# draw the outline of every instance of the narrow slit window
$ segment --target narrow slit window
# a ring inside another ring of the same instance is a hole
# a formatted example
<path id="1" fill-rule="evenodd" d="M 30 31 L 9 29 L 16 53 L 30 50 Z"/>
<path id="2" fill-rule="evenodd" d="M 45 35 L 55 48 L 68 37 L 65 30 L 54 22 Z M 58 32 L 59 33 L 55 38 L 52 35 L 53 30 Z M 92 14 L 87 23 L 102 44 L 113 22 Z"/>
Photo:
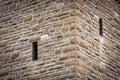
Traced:
<path id="1" fill-rule="evenodd" d="M 38 46 L 37 42 L 38 41 L 32 43 L 32 59 L 33 61 L 38 60 Z"/>
<path id="2" fill-rule="evenodd" d="M 103 23 L 101 18 L 99 18 L 99 30 L 100 36 L 103 36 Z"/>

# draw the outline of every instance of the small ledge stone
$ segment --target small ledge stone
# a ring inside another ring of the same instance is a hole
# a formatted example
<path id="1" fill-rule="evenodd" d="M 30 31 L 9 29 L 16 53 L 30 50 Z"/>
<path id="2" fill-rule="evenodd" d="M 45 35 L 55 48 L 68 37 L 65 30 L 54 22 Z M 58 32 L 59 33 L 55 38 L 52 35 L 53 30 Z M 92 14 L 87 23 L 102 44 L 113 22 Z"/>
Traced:
<path id="1" fill-rule="evenodd" d="M 37 35 L 30 37 L 29 40 L 30 43 L 40 40 L 39 35 Z"/>

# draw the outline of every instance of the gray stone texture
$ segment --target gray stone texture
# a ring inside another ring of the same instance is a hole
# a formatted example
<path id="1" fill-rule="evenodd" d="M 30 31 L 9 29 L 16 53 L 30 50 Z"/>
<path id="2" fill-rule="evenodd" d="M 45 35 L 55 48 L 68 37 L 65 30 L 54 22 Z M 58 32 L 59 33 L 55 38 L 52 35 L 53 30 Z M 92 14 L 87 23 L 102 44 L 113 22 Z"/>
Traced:
<path id="1" fill-rule="evenodd" d="M 0 0 L 0 80 L 120 80 L 120 4 L 119 0 Z M 38 42 L 38 60 L 32 62 L 32 42 L 36 41 Z M 103 19 L 103 36 L 100 36 L 99 31 L 99 18 Z"/>

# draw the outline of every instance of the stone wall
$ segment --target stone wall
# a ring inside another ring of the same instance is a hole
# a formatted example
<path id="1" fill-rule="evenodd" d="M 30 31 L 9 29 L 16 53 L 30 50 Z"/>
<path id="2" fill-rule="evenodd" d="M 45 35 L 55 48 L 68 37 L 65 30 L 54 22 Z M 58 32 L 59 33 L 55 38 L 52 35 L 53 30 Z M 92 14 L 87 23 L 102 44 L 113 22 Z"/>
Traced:
<path id="1" fill-rule="evenodd" d="M 120 5 L 118 1 L 112 0 L 1 0 L 0 3 L 0 80 L 119 80 L 120 78 L 120 9 Z M 32 43 L 36 41 L 38 42 L 38 60 L 34 61 L 32 59 Z M 99 19 L 102 19 L 103 25 L 103 36 L 100 36 L 99 31 Z"/>
<path id="2" fill-rule="evenodd" d="M 78 2 L 76 2 L 77 9 L 75 10 L 76 22 L 76 31 L 73 32 L 78 32 L 74 41 L 79 45 L 80 51 L 76 52 L 78 53 L 77 57 L 78 55 L 76 62 L 77 60 L 77 73 L 79 73 L 80 77 L 80 79 L 78 80 L 119 80 L 120 78 L 120 61 L 119 63 L 120 57 L 120 7 L 119 9 L 120 4 L 118 4 L 113 0 L 97 0 L 99 1 L 91 0 L 87 0 L 83 2 L 83 3 L 78 0 Z M 99 25 L 100 27 L 99 20 L 102 19 L 103 25 L 103 36 L 100 36 L 99 29 Z M 78 28 L 82 28 L 80 32 Z M 76 42 L 77 41 L 79 42 Z"/>

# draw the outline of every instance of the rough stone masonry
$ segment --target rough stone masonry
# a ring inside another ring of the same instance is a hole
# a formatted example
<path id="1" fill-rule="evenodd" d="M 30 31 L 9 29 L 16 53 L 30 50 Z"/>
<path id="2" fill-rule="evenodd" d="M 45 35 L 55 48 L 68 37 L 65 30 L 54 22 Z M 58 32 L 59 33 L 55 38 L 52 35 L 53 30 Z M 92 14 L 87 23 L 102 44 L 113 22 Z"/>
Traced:
<path id="1" fill-rule="evenodd" d="M 120 0 L 0 0 L 0 80 L 120 80 Z M 32 57 L 34 56 L 33 52 L 36 53 L 37 57 Z M 38 43 L 35 45 L 32 43 Z M 33 58 L 37 58 L 34 61 Z"/>

